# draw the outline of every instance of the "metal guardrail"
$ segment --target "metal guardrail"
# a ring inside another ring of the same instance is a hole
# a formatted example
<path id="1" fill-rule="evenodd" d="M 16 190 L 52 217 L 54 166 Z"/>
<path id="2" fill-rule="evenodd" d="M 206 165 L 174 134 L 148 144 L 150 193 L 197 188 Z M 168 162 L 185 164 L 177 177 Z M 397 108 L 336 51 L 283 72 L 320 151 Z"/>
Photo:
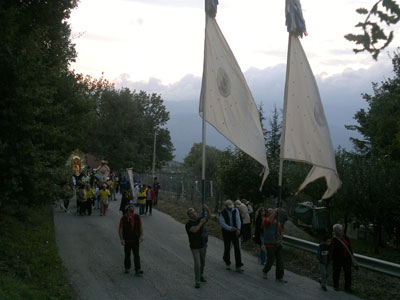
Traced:
<path id="1" fill-rule="evenodd" d="M 386 274 L 397 277 L 400 277 L 400 264 L 397 264 L 377 259 L 357 254 L 354 254 L 360 267 Z M 284 244 L 310 252 L 315 253 L 317 252 L 318 244 L 313 242 L 308 241 L 285 235 L 284 234 L 283 240 Z"/>

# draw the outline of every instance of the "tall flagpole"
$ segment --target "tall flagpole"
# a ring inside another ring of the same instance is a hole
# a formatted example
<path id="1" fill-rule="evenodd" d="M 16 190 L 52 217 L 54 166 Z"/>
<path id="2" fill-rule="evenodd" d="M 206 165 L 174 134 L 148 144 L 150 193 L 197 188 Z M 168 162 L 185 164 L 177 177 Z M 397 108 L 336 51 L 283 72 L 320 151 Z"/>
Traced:
<path id="1" fill-rule="evenodd" d="M 156 154 L 156 139 L 157 133 L 155 130 L 154 135 L 154 140 L 153 155 L 152 173 L 153 178 L 154 180 L 155 174 L 155 170 Z"/>
<path id="2" fill-rule="evenodd" d="M 287 56 L 286 77 L 285 83 L 284 98 L 284 105 L 283 114 L 282 125 L 283 123 L 282 129 L 281 142 L 282 140 L 280 147 L 280 161 L 279 176 L 278 187 L 277 204 L 277 208 L 280 208 L 281 204 L 282 183 L 283 181 L 283 165 L 284 159 L 281 157 L 283 157 L 284 145 L 286 130 L 286 116 L 287 104 L 288 86 L 288 82 L 290 63 L 291 32 L 290 34 L 289 32 L 288 49 Z"/>
<path id="3" fill-rule="evenodd" d="M 202 191 L 202 207 L 205 203 L 205 197 L 206 199 L 205 192 L 205 183 L 206 163 L 206 101 L 205 97 L 203 97 L 202 102 Z M 207 12 L 205 15 L 205 26 L 207 26 Z M 205 215 L 205 211 L 203 207 L 202 209 L 202 217 L 206 216 Z M 204 65 L 205 67 L 205 62 L 206 58 L 204 55 Z M 207 4 L 207 0 L 205 0 L 205 8 Z M 205 48 L 204 50 L 204 54 L 205 54 Z"/>

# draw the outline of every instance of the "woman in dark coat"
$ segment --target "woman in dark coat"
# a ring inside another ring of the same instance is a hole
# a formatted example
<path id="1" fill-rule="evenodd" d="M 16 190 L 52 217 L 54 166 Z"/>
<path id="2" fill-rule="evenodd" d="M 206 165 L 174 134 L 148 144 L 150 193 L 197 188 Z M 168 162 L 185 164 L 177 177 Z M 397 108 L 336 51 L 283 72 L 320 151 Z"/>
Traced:
<path id="1" fill-rule="evenodd" d="M 120 207 L 119 209 L 122 213 L 123 214 L 125 213 L 126 207 L 130 202 L 129 195 L 129 190 L 125 190 L 122 195 Z"/>
<path id="2" fill-rule="evenodd" d="M 339 289 L 339 281 L 342 267 L 344 271 L 345 286 L 344 288 L 346 292 L 352 292 L 351 285 L 352 276 L 351 272 L 353 251 L 350 242 L 349 238 L 343 234 L 343 227 L 339 224 L 335 224 L 333 227 L 333 232 L 334 236 L 330 248 L 330 256 L 332 260 L 333 264 L 333 279 L 334 289 L 337 290 Z"/>

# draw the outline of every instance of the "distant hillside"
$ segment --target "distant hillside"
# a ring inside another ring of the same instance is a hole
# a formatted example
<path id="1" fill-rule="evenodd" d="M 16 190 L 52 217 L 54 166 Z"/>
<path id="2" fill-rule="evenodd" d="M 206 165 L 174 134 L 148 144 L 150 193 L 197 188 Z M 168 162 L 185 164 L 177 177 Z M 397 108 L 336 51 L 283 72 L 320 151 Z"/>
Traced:
<path id="1" fill-rule="evenodd" d="M 170 131 L 173 144 L 175 148 L 175 161 L 182 162 L 184 158 L 189 152 L 193 144 L 201 142 L 202 136 L 201 118 L 198 113 L 198 102 L 192 101 L 181 101 L 177 102 L 169 101 L 165 102 L 168 111 L 170 112 L 170 119 L 167 126 Z M 340 146 L 348 149 L 352 148 L 349 140 L 350 136 L 357 136 L 354 132 L 349 131 L 344 128 L 344 124 L 354 123 L 351 118 L 354 112 L 337 108 L 331 108 L 329 112 L 326 108 L 329 126 L 334 147 Z M 208 125 L 206 141 L 208 145 L 213 146 L 222 150 L 231 145 L 232 145 L 227 139 L 216 131 L 212 126 Z M 264 111 L 269 119 L 273 106 L 268 107 L 264 104 Z"/>

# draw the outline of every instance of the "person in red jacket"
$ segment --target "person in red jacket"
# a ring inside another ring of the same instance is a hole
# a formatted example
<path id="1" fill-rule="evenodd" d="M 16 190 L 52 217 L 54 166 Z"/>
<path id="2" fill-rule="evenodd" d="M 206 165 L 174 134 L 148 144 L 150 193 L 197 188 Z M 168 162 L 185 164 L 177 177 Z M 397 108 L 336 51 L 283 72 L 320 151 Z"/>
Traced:
<path id="1" fill-rule="evenodd" d="M 263 269 L 263 277 L 267 280 L 267 274 L 270 270 L 276 258 L 276 281 L 286 283 L 287 281 L 283 279 L 284 273 L 284 264 L 282 254 L 282 245 L 283 227 L 279 221 L 276 217 L 279 211 L 279 208 L 271 209 L 273 208 L 268 208 L 267 213 L 267 217 L 265 217 L 263 222 L 264 232 L 264 244 L 267 251 L 267 262 Z"/>
<path id="2" fill-rule="evenodd" d="M 130 254 L 132 250 L 134 258 L 135 276 L 142 276 L 143 272 L 141 268 L 139 252 L 139 245 L 143 240 L 143 232 L 142 221 L 140 216 L 134 213 L 134 207 L 133 203 L 128 205 L 125 215 L 120 219 L 119 230 L 118 230 L 121 243 L 122 246 L 124 246 L 125 257 L 124 262 L 125 269 L 125 273 L 129 273 L 131 267 L 131 263 Z"/>

